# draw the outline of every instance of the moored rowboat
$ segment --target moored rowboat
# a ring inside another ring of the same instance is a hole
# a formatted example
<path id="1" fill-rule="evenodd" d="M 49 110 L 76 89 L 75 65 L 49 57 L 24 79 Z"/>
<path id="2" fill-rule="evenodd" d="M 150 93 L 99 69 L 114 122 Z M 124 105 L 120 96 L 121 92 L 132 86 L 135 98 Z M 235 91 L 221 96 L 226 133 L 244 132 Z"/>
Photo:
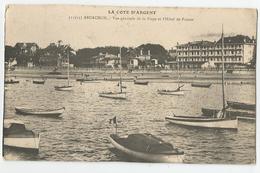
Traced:
<path id="1" fill-rule="evenodd" d="M 45 80 L 33 80 L 33 84 L 44 84 L 45 82 Z"/>
<path id="2" fill-rule="evenodd" d="M 68 79 L 68 77 L 64 77 L 60 76 L 61 77 L 56 77 L 56 79 Z"/>
<path id="3" fill-rule="evenodd" d="M 199 87 L 208 88 L 213 84 L 209 83 L 201 83 L 197 82 L 195 83 L 191 83 L 191 86 L 194 87 Z"/>
<path id="4" fill-rule="evenodd" d="M 56 117 L 60 115 L 65 111 L 65 107 L 60 108 L 56 109 L 36 109 L 21 107 L 15 107 L 15 109 L 18 114 L 29 115 L 40 115 L 45 116 Z"/>
<path id="5" fill-rule="evenodd" d="M 134 80 L 134 84 L 141 85 L 148 85 L 149 81 L 146 81 Z"/>
<path id="6" fill-rule="evenodd" d="M 7 80 L 6 79 L 5 84 L 16 84 L 20 82 L 16 80 L 14 80 L 10 79 L 12 80 Z"/>
<path id="7" fill-rule="evenodd" d="M 162 140 L 161 139 L 154 136 L 153 135 L 144 133 L 145 134 L 131 134 L 126 137 L 120 137 L 116 134 L 110 134 L 109 138 L 114 147 L 125 154 L 133 158 L 144 161 L 151 162 L 155 162 L 176 163 L 182 163 L 184 158 L 184 152 L 180 151 L 178 150 L 180 149 L 175 148 L 169 143 L 167 143 Z"/>

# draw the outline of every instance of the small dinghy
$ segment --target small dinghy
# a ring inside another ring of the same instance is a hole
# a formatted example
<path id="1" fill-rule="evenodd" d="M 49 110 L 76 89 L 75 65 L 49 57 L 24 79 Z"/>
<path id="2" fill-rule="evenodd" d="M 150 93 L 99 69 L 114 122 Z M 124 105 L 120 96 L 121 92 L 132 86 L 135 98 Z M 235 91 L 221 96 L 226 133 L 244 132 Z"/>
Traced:
<path id="1" fill-rule="evenodd" d="M 183 91 L 169 90 L 157 90 L 158 94 L 165 95 L 170 95 L 183 96 L 184 94 L 184 92 Z"/>
<path id="2" fill-rule="evenodd" d="M 57 117 L 61 115 L 65 110 L 65 107 L 60 108 L 56 109 L 41 109 L 43 108 L 36 109 L 21 107 L 15 107 L 16 113 L 24 115 L 38 115 L 42 116 Z"/>
<path id="3" fill-rule="evenodd" d="M 134 84 L 141 85 L 148 85 L 149 81 L 139 80 L 138 81 L 137 76 L 135 76 L 134 80 Z"/>
<path id="4" fill-rule="evenodd" d="M 141 85 L 148 85 L 149 81 L 144 81 L 138 80 L 134 80 L 134 84 Z"/>
<path id="5" fill-rule="evenodd" d="M 7 119 L 8 120 L 4 120 L 4 131 L 3 129 L 4 135 L 4 140 L 3 142 L 5 147 L 15 148 L 16 149 L 33 152 L 38 153 L 39 151 L 40 134 L 34 132 L 31 130 L 26 129 L 25 125 L 23 122 L 15 120 Z"/>
<path id="6" fill-rule="evenodd" d="M 109 121 L 110 125 L 113 121 L 113 125 L 115 128 L 115 133 L 110 135 L 109 139 L 114 147 L 119 151 L 123 153 L 131 158 L 135 159 L 135 161 L 155 162 L 176 163 L 182 163 L 184 158 L 184 152 L 174 147 L 173 146 L 172 144 L 165 142 L 161 139 L 151 134 L 145 133 L 130 134 L 130 135 L 123 137 L 119 137 L 117 134 L 117 120 L 115 116 L 114 118 L 110 119 Z"/>
<path id="7" fill-rule="evenodd" d="M 66 86 L 68 85 L 64 86 L 57 86 L 53 87 L 56 89 L 54 90 L 61 91 L 72 91 L 73 87 L 71 86 Z"/>
<path id="8" fill-rule="evenodd" d="M 66 79 L 67 81 L 68 77 L 59 76 L 61 77 L 56 77 L 56 79 Z"/>
<path id="9" fill-rule="evenodd" d="M 235 109 L 251 110 L 255 111 L 256 107 L 256 106 L 255 104 L 247 103 L 239 102 L 231 101 L 227 101 L 228 106 Z"/>
<path id="10" fill-rule="evenodd" d="M 195 83 L 191 83 L 192 88 L 193 87 L 197 87 L 208 88 L 213 84 L 209 83 L 201 83 L 197 82 Z"/>
<path id="11" fill-rule="evenodd" d="M 19 81 L 11 79 L 10 80 L 6 80 L 5 83 L 6 84 L 15 84 L 19 83 Z"/>
<path id="12" fill-rule="evenodd" d="M 165 89 L 157 90 L 158 94 L 165 95 L 173 95 L 180 96 L 184 96 L 184 93 L 181 89 L 184 85 L 180 86 L 178 86 L 178 88 L 174 90 L 167 90 Z"/>
<path id="13" fill-rule="evenodd" d="M 99 93 L 99 97 L 109 98 L 114 99 L 118 99 L 125 100 L 126 98 L 126 92 L 101 92 L 103 93 Z"/>
<path id="14" fill-rule="evenodd" d="M 45 82 L 45 80 L 33 80 L 33 84 L 44 84 Z"/>

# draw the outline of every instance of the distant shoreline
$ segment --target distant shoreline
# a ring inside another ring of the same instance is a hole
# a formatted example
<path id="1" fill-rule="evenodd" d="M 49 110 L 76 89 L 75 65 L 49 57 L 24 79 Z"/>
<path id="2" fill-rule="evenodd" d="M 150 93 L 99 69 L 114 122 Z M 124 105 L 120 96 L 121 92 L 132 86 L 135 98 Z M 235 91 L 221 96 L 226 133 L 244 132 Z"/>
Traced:
<path id="1" fill-rule="evenodd" d="M 135 77 L 141 80 L 148 80 L 151 82 L 159 82 L 176 83 L 178 80 L 178 75 L 177 70 L 146 71 L 142 70 L 137 70 L 130 72 L 127 70 L 122 70 L 122 77 L 123 81 L 133 81 Z M 13 71 L 6 71 L 6 77 L 29 78 L 49 78 L 66 77 L 67 73 L 66 68 L 59 69 L 60 75 L 54 75 L 48 73 L 53 71 L 53 68 L 18 68 Z M 111 69 L 107 70 L 96 69 L 78 68 L 71 68 L 70 72 L 70 76 L 71 80 L 73 80 L 84 77 L 81 75 L 89 75 L 89 77 L 98 80 L 115 81 L 119 80 L 120 71 Z M 180 70 L 180 82 L 184 83 L 188 83 L 201 81 L 215 83 L 221 83 L 221 71 L 213 70 L 208 71 L 204 70 L 197 71 L 193 70 L 187 71 Z M 235 71 L 232 73 L 226 73 L 225 78 L 226 82 L 232 84 L 256 84 L 256 74 L 254 70 L 242 70 L 240 71 Z"/>

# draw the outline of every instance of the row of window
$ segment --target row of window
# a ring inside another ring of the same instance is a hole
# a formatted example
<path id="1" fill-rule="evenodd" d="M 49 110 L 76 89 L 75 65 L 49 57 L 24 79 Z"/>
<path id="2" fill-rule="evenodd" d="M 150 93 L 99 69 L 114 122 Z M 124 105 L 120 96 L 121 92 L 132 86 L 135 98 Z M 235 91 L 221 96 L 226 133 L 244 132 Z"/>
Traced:
<path id="1" fill-rule="evenodd" d="M 198 62 L 203 61 L 201 62 L 212 61 L 222 61 L 222 58 L 220 57 L 215 57 L 213 58 L 178 58 L 178 61 L 183 62 L 188 62 L 192 61 L 196 62 L 196 61 Z M 241 61 L 241 57 L 225 57 L 224 60 L 226 62 L 234 62 Z"/>
<path id="2" fill-rule="evenodd" d="M 188 51 L 178 52 L 178 55 L 221 55 L 221 51 L 219 50 L 217 51 Z M 226 55 L 233 55 L 240 54 L 243 52 L 240 50 L 236 50 L 238 51 L 231 50 L 229 51 L 225 50 L 224 53 Z"/>
<path id="3" fill-rule="evenodd" d="M 182 50 L 198 49 L 221 49 L 222 46 L 219 44 L 220 45 L 208 46 L 178 46 L 177 49 Z M 230 49 L 238 48 L 242 48 L 242 45 L 240 44 L 227 44 L 229 45 L 224 45 L 224 48 L 232 48 Z"/>

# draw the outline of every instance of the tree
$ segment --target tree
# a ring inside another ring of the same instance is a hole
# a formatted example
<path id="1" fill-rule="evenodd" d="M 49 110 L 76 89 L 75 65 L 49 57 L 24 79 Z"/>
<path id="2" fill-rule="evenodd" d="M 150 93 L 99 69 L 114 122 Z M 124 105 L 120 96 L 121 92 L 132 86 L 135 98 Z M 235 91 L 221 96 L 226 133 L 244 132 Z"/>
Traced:
<path id="1" fill-rule="evenodd" d="M 6 45 L 5 48 L 5 62 L 8 62 L 10 58 L 15 58 L 16 56 L 16 52 L 14 47 Z"/>

